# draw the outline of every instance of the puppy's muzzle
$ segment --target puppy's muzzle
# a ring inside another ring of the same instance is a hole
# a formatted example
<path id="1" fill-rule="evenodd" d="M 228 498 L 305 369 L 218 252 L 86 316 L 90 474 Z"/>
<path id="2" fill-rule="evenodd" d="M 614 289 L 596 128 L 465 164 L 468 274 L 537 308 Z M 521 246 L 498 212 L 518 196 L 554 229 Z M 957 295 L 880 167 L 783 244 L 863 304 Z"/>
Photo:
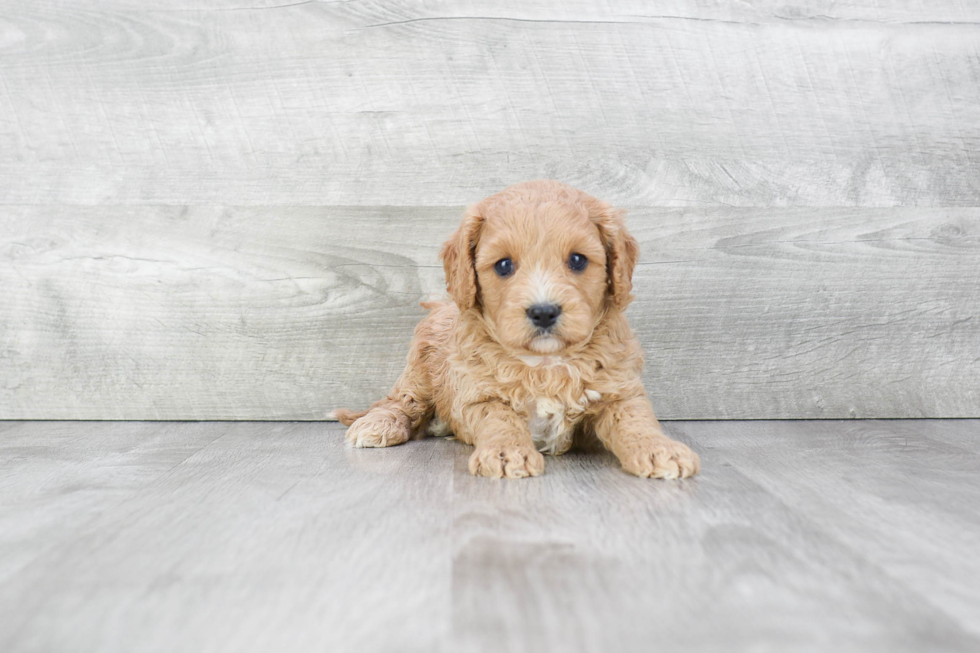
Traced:
<path id="1" fill-rule="evenodd" d="M 550 329 L 557 321 L 562 311 L 561 306 L 549 303 L 550 304 L 537 304 L 533 305 L 527 309 L 526 313 L 530 321 L 539 329 Z"/>

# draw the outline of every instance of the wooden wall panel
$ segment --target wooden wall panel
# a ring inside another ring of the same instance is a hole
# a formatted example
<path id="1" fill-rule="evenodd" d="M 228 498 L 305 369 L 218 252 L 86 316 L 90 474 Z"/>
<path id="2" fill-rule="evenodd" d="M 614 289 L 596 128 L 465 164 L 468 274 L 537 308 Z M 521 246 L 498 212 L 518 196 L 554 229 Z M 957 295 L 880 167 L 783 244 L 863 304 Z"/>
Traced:
<path id="1" fill-rule="evenodd" d="M 359 407 L 382 395 L 401 370 L 413 326 L 423 314 L 419 299 L 444 292 L 438 246 L 457 224 L 461 207 L 54 207 L 0 208 L 0 277 L 5 311 L 0 316 L 0 407 L 5 418 L 218 419 L 319 419 L 337 405 Z M 643 248 L 630 318 L 647 351 L 647 385 L 663 418 L 910 417 L 976 415 L 980 404 L 980 320 L 980 209 L 641 209 L 632 210 L 629 221 Z"/>
<path id="2" fill-rule="evenodd" d="M 135 0 L 0 2 L 0 179 L 0 203 L 100 203 L 379 205 L 461 205 L 528 178 L 559 178 L 623 205 L 848 206 L 975 206 L 980 187 L 976 158 L 980 143 L 980 5 L 969 2 L 806 2 L 801 9 L 784 2 L 406 2 L 305 2 L 295 3 L 186 1 L 152 8 Z"/>
<path id="3" fill-rule="evenodd" d="M 274 0 L 178 0 L 151 7 L 140 0 L 0 0 L 0 418 L 318 419 L 334 404 L 365 405 L 397 376 L 422 297 L 443 287 L 436 248 L 455 225 L 463 205 L 526 178 L 558 178 L 631 210 L 631 223 L 645 245 L 632 320 L 649 354 L 648 383 L 662 416 L 672 418 L 980 416 L 978 303 L 980 172 L 980 4 L 963 1 L 680 1 L 278 2 Z"/>

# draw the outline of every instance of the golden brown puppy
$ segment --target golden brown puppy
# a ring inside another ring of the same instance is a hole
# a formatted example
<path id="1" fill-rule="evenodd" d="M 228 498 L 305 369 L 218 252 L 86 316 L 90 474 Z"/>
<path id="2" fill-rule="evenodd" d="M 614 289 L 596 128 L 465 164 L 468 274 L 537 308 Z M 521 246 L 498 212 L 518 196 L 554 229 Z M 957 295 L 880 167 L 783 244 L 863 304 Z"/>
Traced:
<path id="1" fill-rule="evenodd" d="M 644 477 L 671 478 L 692 476 L 699 470 L 699 457 L 686 446 L 665 436 L 642 386 L 642 350 L 623 313 L 631 298 L 631 277 L 638 254 L 638 244 L 626 229 L 620 212 L 585 193 L 555 181 L 535 181 L 512 186 L 469 208 L 460 227 L 441 250 L 451 302 L 426 302 L 430 314 L 416 327 L 405 370 L 389 394 L 362 414 L 340 409 L 334 415 L 349 427 L 346 439 L 356 447 L 383 447 L 402 443 L 417 434 L 451 434 L 476 448 L 468 463 L 472 474 L 496 477 L 527 477 L 543 473 L 543 452 L 558 455 L 568 450 L 576 433 L 592 432 L 619 458 L 625 471 Z"/>

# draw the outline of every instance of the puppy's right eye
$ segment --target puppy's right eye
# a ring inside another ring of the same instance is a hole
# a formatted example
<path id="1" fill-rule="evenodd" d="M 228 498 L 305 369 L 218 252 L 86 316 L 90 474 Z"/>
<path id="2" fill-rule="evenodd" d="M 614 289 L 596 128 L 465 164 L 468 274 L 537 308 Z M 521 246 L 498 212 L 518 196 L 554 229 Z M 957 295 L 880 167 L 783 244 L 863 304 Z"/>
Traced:
<path id="1" fill-rule="evenodd" d="M 512 260 L 509 258 L 502 258 L 494 264 L 494 269 L 497 275 L 501 277 L 506 277 L 511 275 L 514 271 L 514 266 Z"/>

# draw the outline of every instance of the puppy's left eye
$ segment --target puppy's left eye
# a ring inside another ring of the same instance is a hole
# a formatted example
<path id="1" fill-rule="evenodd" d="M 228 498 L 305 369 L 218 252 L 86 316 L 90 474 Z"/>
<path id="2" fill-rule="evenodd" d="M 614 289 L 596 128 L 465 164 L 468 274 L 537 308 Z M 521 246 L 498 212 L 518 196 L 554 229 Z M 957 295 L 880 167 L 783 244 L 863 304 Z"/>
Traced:
<path id="1" fill-rule="evenodd" d="M 581 272 L 588 266 L 588 260 L 584 255 L 577 253 L 572 253 L 568 260 L 568 266 L 572 271 Z"/>

